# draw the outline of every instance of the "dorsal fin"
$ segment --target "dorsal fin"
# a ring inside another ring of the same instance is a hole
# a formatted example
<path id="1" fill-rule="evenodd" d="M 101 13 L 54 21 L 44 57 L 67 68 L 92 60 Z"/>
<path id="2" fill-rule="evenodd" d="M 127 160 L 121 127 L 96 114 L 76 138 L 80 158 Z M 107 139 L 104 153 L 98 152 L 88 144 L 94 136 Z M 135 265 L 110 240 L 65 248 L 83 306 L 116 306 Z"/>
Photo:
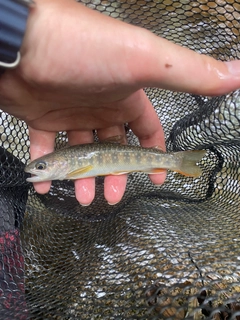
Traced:
<path id="1" fill-rule="evenodd" d="M 115 135 L 117 136 L 112 136 L 100 141 L 101 144 L 101 142 L 104 143 L 115 143 L 122 144 L 126 144 L 126 140 L 124 136 L 122 135 Z"/>

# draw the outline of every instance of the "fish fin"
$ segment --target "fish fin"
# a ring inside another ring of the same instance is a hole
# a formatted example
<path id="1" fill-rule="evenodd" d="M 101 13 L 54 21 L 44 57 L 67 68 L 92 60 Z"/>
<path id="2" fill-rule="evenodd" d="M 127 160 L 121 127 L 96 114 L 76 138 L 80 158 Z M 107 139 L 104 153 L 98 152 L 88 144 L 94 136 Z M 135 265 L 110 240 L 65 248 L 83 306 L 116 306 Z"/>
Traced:
<path id="1" fill-rule="evenodd" d="M 115 135 L 117 136 L 112 136 L 100 141 L 101 144 L 101 142 L 105 143 L 107 143 L 105 142 L 111 143 L 126 144 L 126 140 L 124 136 L 122 135 Z"/>
<path id="2" fill-rule="evenodd" d="M 69 172 L 67 176 L 66 175 L 66 179 L 74 179 L 75 175 L 76 176 L 76 180 L 80 174 L 83 174 L 93 169 L 93 166 L 89 165 L 88 166 L 82 167 L 73 171 Z"/>
<path id="3" fill-rule="evenodd" d="M 154 148 L 163 152 L 167 152 L 164 150 L 163 149 L 160 145 L 156 145 L 156 146 L 151 147 Z"/>
<path id="4" fill-rule="evenodd" d="M 121 175 L 130 173 L 130 171 L 125 172 L 127 171 L 118 171 L 110 173 L 110 175 Z"/>
<path id="5" fill-rule="evenodd" d="M 197 164 L 203 158 L 206 153 L 206 150 L 192 150 L 188 151 L 182 151 L 182 157 L 180 166 L 177 168 L 173 168 L 172 170 L 177 172 L 185 176 L 194 177 L 198 177 L 202 174 L 202 170 L 201 169 Z"/>
<path id="6" fill-rule="evenodd" d="M 159 168 L 155 168 L 150 170 L 149 170 L 148 174 L 160 174 L 166 172 L 166 169 Z"/>

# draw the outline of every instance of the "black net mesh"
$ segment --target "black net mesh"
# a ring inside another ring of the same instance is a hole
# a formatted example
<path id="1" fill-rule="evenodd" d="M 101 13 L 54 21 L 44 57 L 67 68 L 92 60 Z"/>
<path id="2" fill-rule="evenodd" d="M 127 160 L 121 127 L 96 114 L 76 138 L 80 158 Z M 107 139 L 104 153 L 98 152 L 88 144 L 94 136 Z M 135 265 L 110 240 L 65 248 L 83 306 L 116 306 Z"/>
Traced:
<path id="1" fill-rule="evenodd" d="M 54 182 L 49 193 L 45 195 L 36 194 L 31 185 L 26 183 L 26 174 L 22 171 L 29 158 L 29 145 L 27 125 L 2 111 L 0 119 L 1 140 L 0 145 L 1 176 L 0 181 L 0 319 L 191 319 L 240 319 L 240 196 L 240 90 L 225 96 L 210 98 L 152 88 L 147 88 L 146 92 L 155 107 L 164 128 L 169 151 L 192 149 L 206 149 L 207 153 L 200 164 L 204 174 L 198 179 L 189 178 L 170 172 L 164 185 L 155 187 L 144 174 L 131 174 L 128 180 L 127 191 L 119 205 L 109 206 L 103 196 L 103 178 L 97 178 L 95 200 L 90 207 L 81 207 L 76 200 L 72 181 Z M 240 19 L 240 1 L 225 0 L 205 1 L 171 1 L 123 0 L 115 1 L 85 0 L 86 5 L 113 17 L 146 28 L 159 35 L 187 47 L 223 60 L 240 59 L 239 35 Z M 56 138 L 57 149 L 67 144 L 67 135 L 62 131 Z M 136 137 L 129 130 L 127 134 L 129 144 L 138 144 Z"/>

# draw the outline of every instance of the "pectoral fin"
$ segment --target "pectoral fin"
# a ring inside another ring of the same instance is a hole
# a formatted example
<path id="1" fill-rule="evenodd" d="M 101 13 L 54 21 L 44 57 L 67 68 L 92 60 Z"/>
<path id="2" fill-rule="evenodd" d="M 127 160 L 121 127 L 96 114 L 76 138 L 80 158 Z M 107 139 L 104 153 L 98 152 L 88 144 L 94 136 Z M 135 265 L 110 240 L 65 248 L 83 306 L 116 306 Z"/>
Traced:
<path id="1" fill-rule="evenodd" d="M 69 174 L 65 177 L 68 179 L 72 179 L 76 178 L 74 179 L 80 178 L 80 175 L 84 174 L 93 169 L 93 166 L 89 165 L 88 166 L 82 167 L 68 173 Z"/>

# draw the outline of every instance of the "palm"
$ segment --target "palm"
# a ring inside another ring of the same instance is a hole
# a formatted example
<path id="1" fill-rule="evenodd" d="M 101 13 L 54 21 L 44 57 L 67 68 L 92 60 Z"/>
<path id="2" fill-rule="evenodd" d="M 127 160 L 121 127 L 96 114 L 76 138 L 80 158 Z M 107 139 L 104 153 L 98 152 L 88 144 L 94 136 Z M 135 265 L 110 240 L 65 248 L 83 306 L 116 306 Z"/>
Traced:
<path id="1" fill-rule="evenodd" d="M 206 95 L 223 94 L 239 87 L 239 62 L 235 61 L 230 65 L 178 46 L 154 35 L 150 32 L 113 19 L 93 11 L 72 0 L 35 0 L 36 5 L 29 17 L 27 30 L 22 48 L 22 60 L 18 69 L 6 72 L 0 79 L 0 101 L 2 109 L 26 121 L 29 126 L 31 144 L 30 149 L 32 159 L 52 151 L 54 147 L 55 135 L 57 131 L 68 131 L 69 144 L 93 142 L 92 130 L 96 129 L 101 140 L 118 135 L 124 135 L 124 123 L 127 121 L 143 146 L 147 147 L 159 145 L 164 150 L 164 134 L 158 118 L 151 104 L 141 88 L 151 86 Z M 112 177 L 105 179 L 105 197 L 111 203 L 118 202 L 122 197 L 126 183 L 126 177 Z M 83 204 L 89 204 L 94 196 L 94 180 L 82 180 L 75 183 L 76 197 Z M 49 191 L 50 183 L 40 183 L 34 187 L 42 193 Z M 155 176 L 151 179 L 156 183 L 163 183 L 165 176 Z"/>

